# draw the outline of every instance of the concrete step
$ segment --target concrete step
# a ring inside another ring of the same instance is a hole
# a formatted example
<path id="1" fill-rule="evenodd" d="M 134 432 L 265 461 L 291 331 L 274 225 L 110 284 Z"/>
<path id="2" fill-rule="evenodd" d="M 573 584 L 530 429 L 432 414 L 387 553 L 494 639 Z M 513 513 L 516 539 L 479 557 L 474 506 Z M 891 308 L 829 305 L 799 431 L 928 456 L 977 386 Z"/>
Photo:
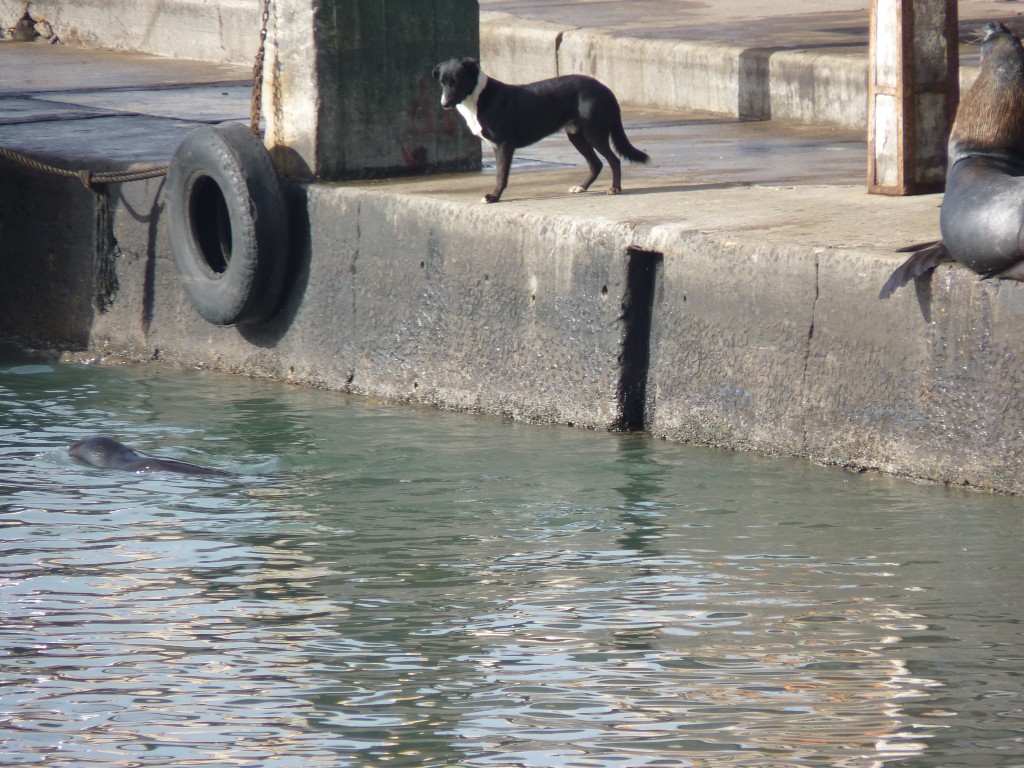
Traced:
<path id="1" fill-rule="evenodd" d="M 580 29 L 515 17 L 507 13 L 485 12 L 481 14 L 481 60 L 486 72 L 506 82 L 527 82 L 569 73 L 585 73 L 602 81 L 614 90 L 621 102 L 635 107 L 685 111 L 703 110 L 750 120 L 770 120 L 866 129 L 868 106 L 868 67 L 866 39 L 861 44 L 791 49 L 774 45 L 754 46 L 711 40 L 624 36 L 609 30 Z M 962 53 L 961 88 L 967 88 L 977 74 L 977 47 L 969 44 Z"/>

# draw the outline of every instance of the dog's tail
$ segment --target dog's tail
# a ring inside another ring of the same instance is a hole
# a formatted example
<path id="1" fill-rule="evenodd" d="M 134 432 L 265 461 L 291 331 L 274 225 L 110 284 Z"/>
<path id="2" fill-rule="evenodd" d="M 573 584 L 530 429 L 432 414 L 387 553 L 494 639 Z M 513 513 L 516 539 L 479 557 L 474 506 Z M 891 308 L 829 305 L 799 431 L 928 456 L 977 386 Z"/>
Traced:
<path id="1" fill-rule="evenodd" d="M 610 132 L 611 139 L 615 149 L 619 155 L 630 162 L 639 163 L 648 163 L 650 159 L 649 155 L 633 146 L 628 139 L 623 127 L 621 121 L 616 121 Z"/>

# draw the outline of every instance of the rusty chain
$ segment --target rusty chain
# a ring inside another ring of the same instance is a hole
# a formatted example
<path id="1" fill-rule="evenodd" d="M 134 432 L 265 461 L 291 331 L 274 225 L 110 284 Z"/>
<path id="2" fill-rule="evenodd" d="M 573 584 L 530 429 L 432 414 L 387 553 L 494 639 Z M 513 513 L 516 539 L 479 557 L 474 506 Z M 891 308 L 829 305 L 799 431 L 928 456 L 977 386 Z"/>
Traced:
<path id="1" fill-rule="evenodd" d="M 258 136 L 262 104 L 262 90 L 264 75 L 265 46 L 268 30 L 270 11 L 270 0 L 264 0 L 263 7 L 259 43 L 252 71 L 252 89 L 250 115 L 250 126 L 253 133 Z"/>

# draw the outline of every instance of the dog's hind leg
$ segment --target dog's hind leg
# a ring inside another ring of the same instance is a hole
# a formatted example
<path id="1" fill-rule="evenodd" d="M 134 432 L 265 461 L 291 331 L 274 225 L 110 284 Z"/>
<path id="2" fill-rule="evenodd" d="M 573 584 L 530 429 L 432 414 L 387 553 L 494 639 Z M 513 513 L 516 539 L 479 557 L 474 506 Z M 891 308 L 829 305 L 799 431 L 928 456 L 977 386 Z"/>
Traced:
<path id="1" fill-rule="evenodd" d="M 612 184 L 608 191 L 608 194 L 617 194 L 621 192 L 621 162 L 610 146 L 608 135 L 603 134 L 599 135 L 592 135 L 588 137 L 590 143 L 600 154 L 604 156 L 608 163 L 612 173 Z"/>
<path id="2" fill-rule="evenodd" d="M 567 131 L 567 135 L 570 141 L 577 150 L 582 154 L 586 161 L 590 170 L 590 175 L 585 182 L 581 185 L 574 186 L 569 189 L 569 193 L 583 193 L 591 186 L 601 172 L 603 165 L 600 159 L 595 152 L 589 141 L 580 133 Z"/>
<path id="3" fill-rule="evenodd" d="M 499 201 L 502 194 L 507 185 L 510 169 L 511 162 L 514 154 L 514 147 L 509 144 L 495 144 L 496 168 L 496 177 L 495 186 L 493 192 L 485 195 L 481 202 L 488 203 L 495 203 Z"/>

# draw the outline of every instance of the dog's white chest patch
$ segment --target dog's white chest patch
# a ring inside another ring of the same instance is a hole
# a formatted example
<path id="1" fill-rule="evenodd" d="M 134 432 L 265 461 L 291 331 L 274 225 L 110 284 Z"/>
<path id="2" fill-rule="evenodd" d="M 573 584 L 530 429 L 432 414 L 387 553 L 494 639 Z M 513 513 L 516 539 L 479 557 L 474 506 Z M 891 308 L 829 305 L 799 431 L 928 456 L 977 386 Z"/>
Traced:
<path id="1" fill-rule="evenodd" d="M 471 108 L 464 102 L 457 105 L 456 109 L 461 115 L 465 121 L 470 131 L 475 135 L 482 138 L 482 127 L 479 121 L 475 110 L 476 104 L 474 103 Z"/>
<path id="2" fill-rule="evenodd" d="M 480 71 L 477 83 L 473 91 L 461 102 L 455 107 L 465 121 L 470 131 L 478 137 L 483 138 L 483 128 L 477 116 L 478 104 L 478 100 L 480 95 L 487 83 L 488 79 L 484 73 Z"/>

